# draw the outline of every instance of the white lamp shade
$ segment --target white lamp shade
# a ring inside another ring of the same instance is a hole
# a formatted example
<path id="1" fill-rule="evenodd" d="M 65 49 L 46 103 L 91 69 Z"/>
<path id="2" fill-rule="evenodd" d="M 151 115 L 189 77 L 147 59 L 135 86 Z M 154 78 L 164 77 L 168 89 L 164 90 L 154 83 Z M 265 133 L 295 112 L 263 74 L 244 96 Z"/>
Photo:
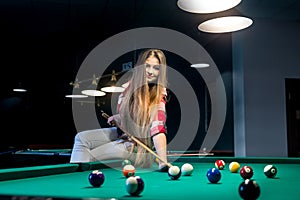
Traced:
<path id="1" fill-rule="evenodd" d="M 242 1 L 240 0 L 178 0 L 177 2 L 177 6 L 181 9 L 188 12 L 195 13 L 203 13 L 203 14 L 219 12 L 227 10 L 232 8 L 239 4 Z"/>
<path id="2" fill-rule="evenodd" d="M 199 30 L 204 32 L 213 33 L 222 33 L 238 31 L 246 28 L 252 25 L 253 21 L 250 18 L 238 16 L 226 16 L 228 17 L 213 18 L 215 19 L 208 20 L 200 24 L 198 27 Z"/>
<path id="3" fill-rule="evenodd" d="M 107 94 L 105 92 L 97 90 L 85 90 L 81 91 L 82 94 L 90 96 L 104 96 Z"/>
<path id="4" fill-rule="evenodd" d="M 15 92 L 27 92 L 27 90 L 22 88 L 16 88 L 12 90 Z"/>
<path id="5" fill-rule="evenodd" d="M 211 66 L 209 64 L 205 63 L 199 63 L 195 64 L 192 64 L 191 67 L 196 68 L 205 68 Z"/>
<path id="6" fill-rule="evenodd" d="M 115 86 L 107 86 L 109 87 L 105 87 L 101 88 L 101 91 L 105 92 L 114 93 L 119 93 L 124 91 L 125 89 L 126 88 Z"/>
<path id="7" fill-rule="evenodd" d="M 86 98 L 89 96 L 83 95 L 71 94 L 73 95 L 65 95 L 66 98 Z"/>

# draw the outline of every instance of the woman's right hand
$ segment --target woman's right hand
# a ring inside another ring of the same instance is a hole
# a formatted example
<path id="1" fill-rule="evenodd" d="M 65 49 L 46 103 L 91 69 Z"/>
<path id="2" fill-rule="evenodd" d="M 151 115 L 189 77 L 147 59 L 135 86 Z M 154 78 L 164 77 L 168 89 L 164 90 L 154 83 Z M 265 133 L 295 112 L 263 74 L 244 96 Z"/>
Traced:
<path id="1" fill-rule="evenodd" d="M 108 124 L 112 125 L 116 125 L 117 124 L 115 123 L 120 124 L 121 120 L 121 119 L 119 114 L 111 116 L 110 116 L 107 121 Z"/>

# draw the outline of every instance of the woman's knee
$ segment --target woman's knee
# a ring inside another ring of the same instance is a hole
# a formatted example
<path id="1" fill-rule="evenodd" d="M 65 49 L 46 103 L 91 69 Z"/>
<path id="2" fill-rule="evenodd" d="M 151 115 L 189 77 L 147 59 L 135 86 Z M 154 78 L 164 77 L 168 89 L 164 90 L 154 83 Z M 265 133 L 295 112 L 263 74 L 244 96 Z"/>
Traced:
<path id="1" fill-rule="evenodd" d="M 87 142 L 87 139 L 86 138 L 88 133 L 86 132 L 88 131 L 81 131 L 83 132 L 79 132 L 75 135 L 74 139 L 76 144 L 77 143 L 78 145 L 78 143 L 83 144 Z"/>

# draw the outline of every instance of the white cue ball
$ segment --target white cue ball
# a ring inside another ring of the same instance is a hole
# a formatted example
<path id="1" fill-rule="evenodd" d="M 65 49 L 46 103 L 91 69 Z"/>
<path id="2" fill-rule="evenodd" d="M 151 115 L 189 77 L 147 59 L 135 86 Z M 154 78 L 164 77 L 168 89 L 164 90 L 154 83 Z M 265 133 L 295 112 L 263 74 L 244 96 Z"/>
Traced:
<path id="1" fill-rule="evenodd" d="M 171 166 L 168 170 L 168 174 L 171 179 L 176 180 L 181 176 L 181 169 L 177 166 Z"/>
<path id="2" fill-rule="evenodd" d="M 194 168 L 193 167 L 190 163 L 186 163 L 182 165 L 181 169 L 182 175 L 186 176 L 190 176 L 193 172 Z"/>

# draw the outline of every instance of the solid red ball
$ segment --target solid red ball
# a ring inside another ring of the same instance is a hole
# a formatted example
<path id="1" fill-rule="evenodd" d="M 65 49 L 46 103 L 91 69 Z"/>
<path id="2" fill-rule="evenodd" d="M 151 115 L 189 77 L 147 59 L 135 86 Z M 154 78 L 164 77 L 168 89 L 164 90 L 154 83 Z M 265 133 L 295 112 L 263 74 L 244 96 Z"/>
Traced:
<path id="1" fill-rule="evenodd" d="M 249 166 L 243 166 L 240 170 L 240 174 L 241 176 L 244 180 L 252 178 L 252 177 L 254 173 L 253 169 Z"/>

